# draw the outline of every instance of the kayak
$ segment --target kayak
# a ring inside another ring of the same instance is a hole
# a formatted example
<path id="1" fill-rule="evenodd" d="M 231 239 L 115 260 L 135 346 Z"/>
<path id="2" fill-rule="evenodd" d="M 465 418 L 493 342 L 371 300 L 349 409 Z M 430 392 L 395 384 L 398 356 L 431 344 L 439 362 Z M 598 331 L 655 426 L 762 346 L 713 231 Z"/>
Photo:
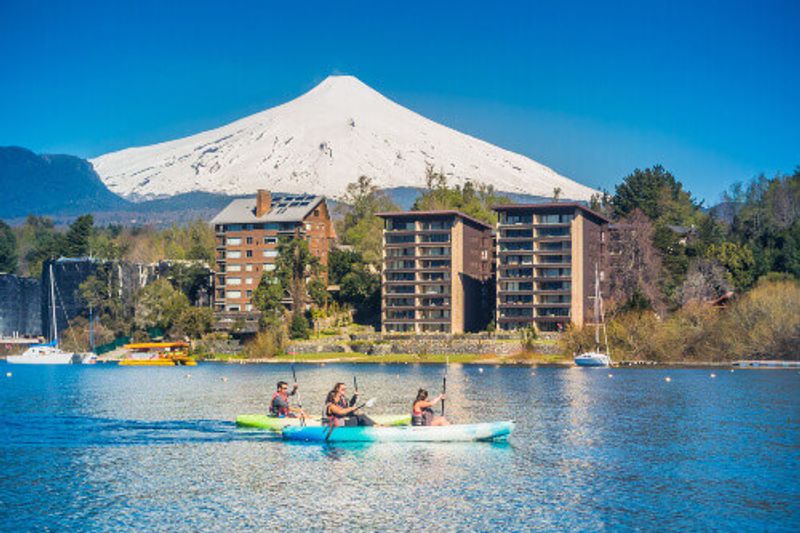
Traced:
<path id="1" fill-rule="evenodd" d="M 440 426 L 363 427 L 335 427 L 332 432 L 329 427 L 301 427 L 297 426 L 287 427 L 282 431 L 284 439 L 314 442 L 437 442 L 480 441 L 491 440 L 506 437 L 511 434 L 515 426 L 514 421 L 501 421 L 497 422 Z"/>
<path id="2" fill-rule="evenodd" d="M 236 426 L 243 427 L 262 429 L 279 432 L 288 426 L 300 426 L 301 422 L 299 418 L 276 417 L 258 414 L 237 415 L 236 422 Z M 409 425 L 411 422 L 411 415 L 370 415 L 370 418 L 378 424 L 386 426 L 396 426 Z M 321 419 L 318 417 L 311 417 L 306 419 L 306 425 L 313 427 L 321 427 Z"/>

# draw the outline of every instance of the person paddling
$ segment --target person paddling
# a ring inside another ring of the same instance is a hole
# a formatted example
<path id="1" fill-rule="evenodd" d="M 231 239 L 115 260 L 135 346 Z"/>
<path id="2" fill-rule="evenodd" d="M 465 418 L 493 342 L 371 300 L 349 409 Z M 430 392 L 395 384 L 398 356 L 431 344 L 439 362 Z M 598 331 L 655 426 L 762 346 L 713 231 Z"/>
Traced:
<path id="1" fill-rule="evenodd" d="M 270 416 L 283 418 L 285 417 L 306 419 L 306 415 L 302 409 L 291 407 L 289 400 L 289 396 L 293 396 L 297 394 L 298 388 L 298 384 L 294 384 L 291 392 L 288 392 L 288 384 L 284 381 L 279 381 L 276 386 L 277 390 L 273 395 L 270 404 Z"/>
<path id="2" fill-rule="evenodd" d="M 341 382 L 335 384 L 334 388 L 328 393 L 323 414 L 323 421 L 327 420 L 327 425 L 340 426 L 371 426 L 375 425 L 373 421 L 365 415 L 355 413 L 362 406 L 355 406 L 359 396 L 357 391 L 348 402 L 346 395 L 346 385 Z"/>
<path id="3" fill-rule="evenodd" d="M 419 389 L 415 400 L 412 406 L 412 426 L 440 426 L 449 425 L 449 423 L 444 417 L 434 416 L 433 406 L 437 403 L 445 399 L 445 394 L 441 394 L 428 402 L 428 391 L 424 389 Z"/>

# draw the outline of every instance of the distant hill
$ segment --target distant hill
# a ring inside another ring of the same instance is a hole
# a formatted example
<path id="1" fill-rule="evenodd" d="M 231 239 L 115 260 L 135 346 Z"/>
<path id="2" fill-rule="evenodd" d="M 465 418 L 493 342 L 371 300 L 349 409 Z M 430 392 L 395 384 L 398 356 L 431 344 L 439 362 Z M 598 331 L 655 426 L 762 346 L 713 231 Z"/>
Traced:
<path id="1" fill-rule="evenodd" d="M 54 213 L 73 215 L 99 210 L 111 210 L 130 209 L 133 204 L 109 191 L 94 171 L 91 164 L 85 160 L 71 155 L 38 155 L 27 149 L 19 147 L 0 147 L 0 188 L 3 200 L 0 204 L 0 218 L 11 218 L 22 217 L 32 214 L 42 215 Z"/>

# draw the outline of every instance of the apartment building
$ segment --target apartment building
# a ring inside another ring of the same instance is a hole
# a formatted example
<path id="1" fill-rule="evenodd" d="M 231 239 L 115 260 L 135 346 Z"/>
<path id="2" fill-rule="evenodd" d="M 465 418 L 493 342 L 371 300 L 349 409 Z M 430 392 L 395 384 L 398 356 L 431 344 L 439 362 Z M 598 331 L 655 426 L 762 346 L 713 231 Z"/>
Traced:
<path id="1" fill-rule="evenodd" d="M 384 332 L 459 333 L 483 329 L 489 320 L 490 295 L 488 290 L 492 277 L 492 227 L 457 211 L 382 212 L 376 215 L 384 219 L 382 281 L 382 328 Z"/>
<path id="2" fill-rule="evenodd" d="M 325 197 L 303 194 L 272 194 L 266 190 L 259 190 L 254 198 L 236 199 L 211 220 L 216 236 L 215 294 L 214 303 L 215 311 L 238 312 L 253 311 L 251 301 L 252 295 L 259 283 L 263 272 L 275 269 L 279 241 L 282 237 L 307 239 L 311 253 L 318 257 L 323 265 L 327 265 L 330 247 L 336 236 Z"/>
<path id="3" fill-rule="evenodd" d="M 582 325 L 591 319 L 594 300 L 595 268 L 597 264 L 603 286 L 608 219 L 578 203 L 566 202 L 553 203 L 505 205 L 495 207 L 498 217 L 496 236 L 496 322 L 499 329 L 510 330 L 528 327 L 533 324 L 541 331 L 560 331 L 570 323 Z"/>

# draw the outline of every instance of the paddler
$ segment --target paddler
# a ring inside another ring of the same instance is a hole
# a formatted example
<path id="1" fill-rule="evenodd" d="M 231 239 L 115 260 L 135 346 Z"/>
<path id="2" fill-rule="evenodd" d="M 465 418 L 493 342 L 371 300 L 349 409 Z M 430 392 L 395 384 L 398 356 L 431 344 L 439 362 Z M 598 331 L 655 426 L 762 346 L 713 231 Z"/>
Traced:
<path id="1" fill-rule="evenodd" d="M 346 385 L 339 381 L 328 394 L 323 415 L 323 420 L 327 420 L 327 423 L 336 426 L 371 426 L 375 425 L 374 421 L 365 415 L 355 413 L 361 407 L 356 405 L 359 395 L 357 390 L 348 402 L 346 395 Z"/>
<path id="2" fill-rule="evenodd" d="M 272 398 L 270 404 L 270 415 L 274 417 L 284 418 L 285 417 L 305 419 L 306 416 L 303 410 L 299 408 L 291 407 L 289 400 L 289 396 L 297 395 L 298 387 L 297 383 L 293 384 L 292 392 L 288 392 L 288 383 L 284 381 L 279 381 L 276 387 L 277 389 Z"/>
<path id="3" fill-rule="evenodd" d="M 445 393 L 441 394 L 432 400 L 428 402 L 428 391 L 424 389 L 419 389 L 415 400 L 412 406 L 412 426 L 440 426 L 449 425 L 449 422 L 443 417 L 434 415 L 433 406 L 437 403 L 445 399 Z"/>

